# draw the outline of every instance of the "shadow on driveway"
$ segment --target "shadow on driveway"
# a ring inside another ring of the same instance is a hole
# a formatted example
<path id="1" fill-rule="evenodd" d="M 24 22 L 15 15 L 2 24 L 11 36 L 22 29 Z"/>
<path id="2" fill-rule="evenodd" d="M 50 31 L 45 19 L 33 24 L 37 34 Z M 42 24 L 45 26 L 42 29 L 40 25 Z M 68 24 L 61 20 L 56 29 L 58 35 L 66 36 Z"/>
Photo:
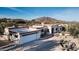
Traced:
<path id="1" fill-rule="evenodd" d="M 52 41 L 47 41 L 35 47 L 25 50 L 23 51 L 50 51 L 51 48 L 54 48 L 59 45 L 58 41 L 54 40 L 50 40 Z"/>

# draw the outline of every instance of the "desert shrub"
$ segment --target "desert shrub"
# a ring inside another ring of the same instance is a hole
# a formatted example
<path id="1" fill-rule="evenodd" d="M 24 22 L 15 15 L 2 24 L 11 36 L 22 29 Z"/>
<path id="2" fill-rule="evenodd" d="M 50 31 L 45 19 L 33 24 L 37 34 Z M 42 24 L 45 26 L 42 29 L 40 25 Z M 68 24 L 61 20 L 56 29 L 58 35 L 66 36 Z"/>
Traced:
<path id="1" fill-rule="evenodd" d="M 69 30 L 68 30 L 72 36 L 77 37 L 78 39 L 79 33 L 79 27 L 76 23 L 75 25 L 70 26 Z"/>

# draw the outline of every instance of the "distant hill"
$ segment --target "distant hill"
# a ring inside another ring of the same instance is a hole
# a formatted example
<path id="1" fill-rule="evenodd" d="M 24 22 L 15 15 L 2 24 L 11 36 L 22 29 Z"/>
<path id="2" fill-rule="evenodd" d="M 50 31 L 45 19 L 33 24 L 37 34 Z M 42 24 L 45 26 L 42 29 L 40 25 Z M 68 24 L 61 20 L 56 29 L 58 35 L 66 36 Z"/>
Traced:
<path id="1" fill-rule="evenodd" d="M 41 18 L 31 19 L 36 22 L 41 22 L 39 23 L 43 22 L 47 24 L 59 23 L 65 23 L 65 21 L 58 20 L 54 18 L 48 17 L 39 17 Z"/>
<path id="2" fill-rule="evenodd" d="M 14 26 L 22 25 L 31 26 L 35 24 L 41 24 L 42 22 L 46 24 L 62 24 L 60 23 L 65 24 L 63 23 L 70 24 L 79 24 L 79 22 L 71 21 L 73 22 L 66 21 L 58 20 L 54 18 L 48 17 L 38 17 L 40 18 L 36 18 L 31 20 L 17 19 L 5 18 L 0 18 L 0 24 L 6 26 L 11 26 L 16 25 Z"/>

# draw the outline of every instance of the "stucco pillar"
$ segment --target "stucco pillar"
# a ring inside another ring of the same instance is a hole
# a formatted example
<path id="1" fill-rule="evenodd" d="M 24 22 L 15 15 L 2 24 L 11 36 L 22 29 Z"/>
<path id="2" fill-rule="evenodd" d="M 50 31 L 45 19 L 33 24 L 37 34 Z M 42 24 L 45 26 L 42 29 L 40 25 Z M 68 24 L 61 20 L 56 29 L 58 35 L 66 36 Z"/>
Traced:
<path id="1" fill-rule="evenodd" d="M 47 26 L 49 30 L 49 34 L 52 34 L 52 31 L 51 28 L 52 30 L 51 26 Z"/>

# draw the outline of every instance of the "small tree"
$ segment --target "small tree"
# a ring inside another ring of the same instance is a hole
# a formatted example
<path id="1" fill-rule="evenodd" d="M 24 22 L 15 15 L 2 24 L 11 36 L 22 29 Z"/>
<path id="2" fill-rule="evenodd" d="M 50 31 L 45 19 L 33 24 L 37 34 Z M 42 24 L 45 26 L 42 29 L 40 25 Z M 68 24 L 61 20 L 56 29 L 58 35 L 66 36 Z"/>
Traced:
<path id="1" fill-rule="evenodd" d="M 3 35 L 4 33 L 4 26 L 0 24 L 0 35 Z"/>

